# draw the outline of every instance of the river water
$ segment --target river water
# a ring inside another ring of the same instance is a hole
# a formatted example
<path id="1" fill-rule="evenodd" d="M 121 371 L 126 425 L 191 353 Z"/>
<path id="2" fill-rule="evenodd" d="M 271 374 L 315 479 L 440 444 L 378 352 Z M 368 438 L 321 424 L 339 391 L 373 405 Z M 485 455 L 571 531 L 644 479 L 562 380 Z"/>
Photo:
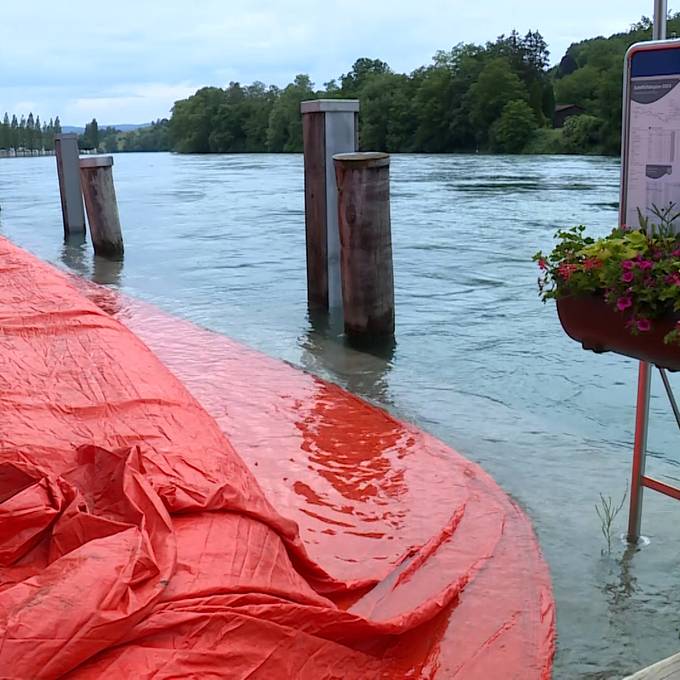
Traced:
<path id="1" fill-rule="evenodd" d="M 620 502 L 630 475 L 637 363 L 624 357 L 587 353 L 562 332 L 553 305 L 541 305 L 536 292 L 537 270 L 529 258 L 538 248 L 549 249 L 556 227 L 584 223 L 601 235 L 616 224 L 619 166 L 613 159 L 588 157 L 421 156 L 392 156 L 392 213 L 397 327 L 395 348 L 379 357 L 345 347 L 338 324 L 309 318 L 306 305 L 303 174 L 301 155 L 180 156 L 161 154 L 116 154 L 114 172 L 126 247 L 123 266 L 93 257 L 89 243 L 64 243 L 54 157 L 0 160 L 0 233 L 50 262 L 124 291 L 338 383 L 436 435 L 485 468 L 530 514 L 551 569 L 557 605 L 558 639 L 555 678 L 616 678 L 680 650 L 680 585 L 678 528 L 680 504 L 648 491 L 645 497 L 643 531 L 650 544 L 630 550 L 619 537 L 625 530 L 627 507 L 617 516 L 611 553 L 607 552 L 595 507 L 602 494 Z M 657 375 L 653 387 L 648 473 L 680 485 L 677 429 Z"/>

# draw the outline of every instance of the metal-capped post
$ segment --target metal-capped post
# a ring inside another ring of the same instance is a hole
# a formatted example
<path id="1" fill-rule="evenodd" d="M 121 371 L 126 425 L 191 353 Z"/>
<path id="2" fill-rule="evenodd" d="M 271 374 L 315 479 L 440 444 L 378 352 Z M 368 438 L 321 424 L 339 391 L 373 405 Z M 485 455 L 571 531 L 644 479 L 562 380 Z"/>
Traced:
<path id="1" fill-rule="evenodd" d="M 359 100 L 321 99 L 301 102 L 303 127 L 305 190 L 305 208 L 308 302 L 311 308 L 330 309 L 342 307 L 342 296 L 340 266 L 340 249 L 337 218 L 337 200 L 333 154 L 356 151 L 358 145 L 357 122 L 359 107 Z"/>
<path id="2" fill-rule="evenodd" d="M 64 233 L 66 237 L 71 234 L 84 233 L 86 229 L 80 178 L 78 140 L 78 135 L 74 133 L 60 133 L 55 135 L 55 153 L 59 184 Z"/>

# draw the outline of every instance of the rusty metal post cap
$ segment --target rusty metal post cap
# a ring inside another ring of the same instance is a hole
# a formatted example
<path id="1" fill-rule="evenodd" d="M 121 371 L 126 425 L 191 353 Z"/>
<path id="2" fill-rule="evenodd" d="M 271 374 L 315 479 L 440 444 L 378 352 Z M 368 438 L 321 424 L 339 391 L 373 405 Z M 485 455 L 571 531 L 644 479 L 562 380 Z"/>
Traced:
<path id="1" fill-rule="evenodd" d="M 80 158 L 79 162 L 81 168 L 90 168 L 111 167 L 113 164 L 113 156 L 89 156 L 91 157 Z"/>
<path id="2" fill-rule="evenodd" d="M 389 166 L 390 158 L 389 154 L 382 152 L 357 152 L 355 153 L 346 153 L 336 154 L 333 156 L 333 160 L 343 163 L 354 164 L 359 164 L 368 167 L 378 167 Z"/>

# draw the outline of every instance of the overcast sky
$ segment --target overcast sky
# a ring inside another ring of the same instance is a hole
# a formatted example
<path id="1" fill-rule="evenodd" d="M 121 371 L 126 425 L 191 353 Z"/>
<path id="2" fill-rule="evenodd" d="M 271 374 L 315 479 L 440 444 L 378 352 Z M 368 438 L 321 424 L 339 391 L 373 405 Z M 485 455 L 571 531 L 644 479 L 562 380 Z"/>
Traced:
<path id="1" fill-rule="evenodd" d="M 3 2 L 0 17 L 0 112 L 39 114 L 43 119 L 59 114 L 63 124 L 81 125 L 95 116 L 100 123 L 140 123 L 167 116 L 174 101 L 187 96 L 203 85 L 224 86 L 233 79 L 245 84 L 258 79 L 268 84 L 285 85 L 298 73 L 308 73 L 318 86 L 348 70 L 355 59 L 362 56 L 384 59 L 394 70 L 406 72 L 429 62 L 435 51 L 463 42 L 484 42 L 515 28 L 522 33 L 538 29 L 549 44 L 552 61 L 558 61 L 570 43 L 588 37 L 622 31 L 643 15 L 652 15 L 653 0 L 384 0 L 129 0 L 101 1 L 10 0 Z"/>

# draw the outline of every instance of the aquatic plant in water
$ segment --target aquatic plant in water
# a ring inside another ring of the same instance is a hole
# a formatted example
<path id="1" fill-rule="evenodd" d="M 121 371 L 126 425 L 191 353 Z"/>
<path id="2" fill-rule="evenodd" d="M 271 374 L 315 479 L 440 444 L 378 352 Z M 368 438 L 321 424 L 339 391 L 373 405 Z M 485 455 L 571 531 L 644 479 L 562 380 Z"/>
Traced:
<path id="1" fill-rule="evenodd" d="M 599 495 L 600 499 L 600 503 L 595 505 L 596 512 L 600 520 L 602 533 L 607 543 L 607 554 L 611 553 L 612 527 L 615 519 L 623 507 L 627 496 L 628 486 L 627 487 L 619 504 L 615 508 L 611 495 L 606 498 L 601 492 Z"/>

